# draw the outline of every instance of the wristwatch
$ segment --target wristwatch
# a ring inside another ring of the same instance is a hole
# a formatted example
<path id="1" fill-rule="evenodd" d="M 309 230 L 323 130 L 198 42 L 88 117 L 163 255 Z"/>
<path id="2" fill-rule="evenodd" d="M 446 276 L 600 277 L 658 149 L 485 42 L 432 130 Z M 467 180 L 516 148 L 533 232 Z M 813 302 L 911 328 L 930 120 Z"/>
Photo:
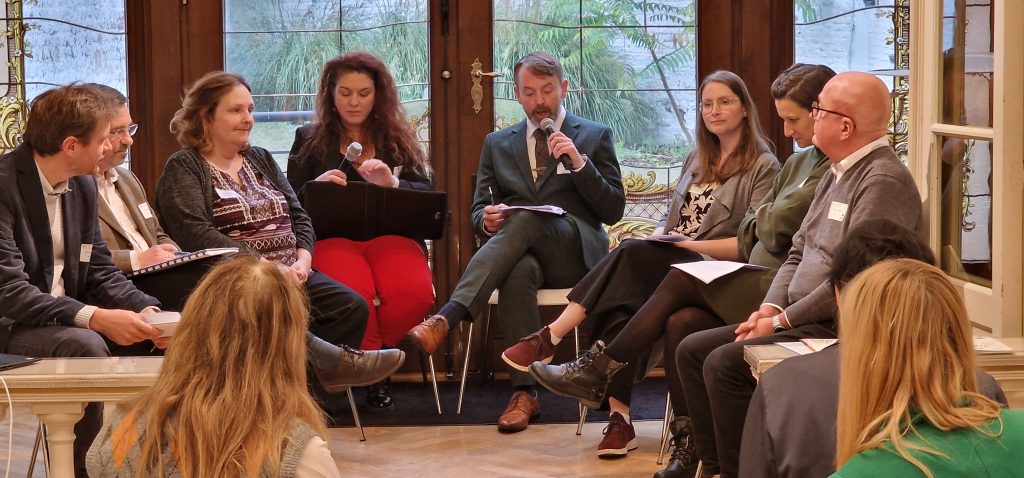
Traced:
<path id="1" fill-rule="evenodd" d="M 772 317 L 771 323 L 772 327 L 774 333 L 784 332 L 786 329 L 782 324 L 780 319 L 781 315 L 776 315 Z"/>

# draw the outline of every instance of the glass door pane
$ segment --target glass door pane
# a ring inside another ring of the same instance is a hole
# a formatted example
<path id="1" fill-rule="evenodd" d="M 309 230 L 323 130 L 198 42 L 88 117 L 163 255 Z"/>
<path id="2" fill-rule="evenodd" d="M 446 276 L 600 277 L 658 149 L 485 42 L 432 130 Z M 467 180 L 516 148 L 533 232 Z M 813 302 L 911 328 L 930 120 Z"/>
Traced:
<path id="1" fill-rule="evenodd" d="M 613 131 L 627 194 L 627 206 L 623 221 L 611 227 L 612 247 L 621 239 L 648 234 L 664 213 L 671 185 L 678 177 L 680 164 L 693 145 L 693 131 L 696 120 L 696 16 L 694 0 L 645 1 L 641 0 L 551 0 L 538 10 L 535 0 L 494 0 L 494 67 L 505 75 L 495 81 L 495 130 L 523 120 L 525 114 L 514 98 L 512 71 L 515 62 L 529 51 L 546 50 L 562 60 L 570 87 L 564 106 L 574 114 L 609 125 Z"/>
<path id="2" fill-rule="evenodd" d="M 395 0 L 384 2 L 365 0 L 332 0 L 313 2 L 306 0 L 224 0 L 225 69 L 243 75 L 251 84 L 256 105 L 255 122 L 251 143 L 269 149 L 284 170 L 296 128 L 313 120 L 315 96 L 321 69 L 325 62 L 340 54 L 351 51 L 364 51 L 374 54 L 386 64 L 396 81 L 401 101 L 423 144 L 424 150 L 429 150 L 429 75 L 428 0 Z"/>

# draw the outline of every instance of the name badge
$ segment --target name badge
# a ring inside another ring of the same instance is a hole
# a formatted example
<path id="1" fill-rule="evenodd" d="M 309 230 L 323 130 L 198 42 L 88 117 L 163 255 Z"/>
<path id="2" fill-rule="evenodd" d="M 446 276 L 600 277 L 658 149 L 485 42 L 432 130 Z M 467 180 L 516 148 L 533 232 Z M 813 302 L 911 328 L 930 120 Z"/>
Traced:
<path id="1" fill-rule="evenodd" d="M 242 197 L 238 193 L 234 191 L 229 189 L 225 189 L 215 188 L 216 195 L 222 199 L 239 199 Z"/>
<path id="2" fill-rule="evenodd" d="M 90 244 L 82 244 L 80 251 L 80 262 L 86 263 L 91 262 L 91 256 L 93 248 L 93 244 L 89 243 Z"/>
<path id="3" fill-rule="evenodd" d="M 144 219 L 153 219 L 154 215 L 150 206 L 148 202 L 144 202 L 137 205 Z"/>
<path id="4" fill-rule="evenodd" d="M 570 174 L 570 171 L 566 169 L 564 165 L 559 161 L 557 164 L 556 170 L 556 174 L 562 175 L 563 174 Z"/>
<path id="5" fill-rule="evenodd" d="M 847 212 L 848 206 L 847 204 L 833 201 L 829 209 L 828 218 L 831 220 L 842 222 L 844 219 Z"/>

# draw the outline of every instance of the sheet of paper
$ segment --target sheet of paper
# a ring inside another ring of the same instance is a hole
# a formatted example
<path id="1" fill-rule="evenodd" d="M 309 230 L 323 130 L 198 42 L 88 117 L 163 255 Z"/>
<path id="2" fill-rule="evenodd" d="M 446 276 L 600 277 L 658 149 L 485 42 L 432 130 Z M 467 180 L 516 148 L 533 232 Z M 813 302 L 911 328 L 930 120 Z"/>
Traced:
<path id="1" fill-rule="evenodd" d="M 798 354 L 803 355 L 809 354 L 815 352 L 805 344 L 801 342 L 778 342 L 777 345 L 781 346 L 794 352 Z"/>
<path id="2" fill-rule="evenodd" d="M 838 342 L 838 339 L 824 339 L 804 338 L 799 341 L 803 343 L 814 352 L 818 352 Z"/>
<path id="3" fill-rule="evenodd" d="M 974 347 L 976 352 L 982 354 L 990 354 L 1013 353 L 1013 349 L 996 339 L 991 337 L 982 337 L 974 336 Z"/>
<path id="4" fill-rule="evenodd" d="M 161 337 L 173 336 L 181 317 L 180 313 L 176 312 L 164 311 L 165 312 L 146 313 L 140 314 L 144 321 L 161 331 Z"/>
<path id="5" fill-rule="evenodd" d="M 561 215 L 565 214 L 564 209 L 560 207 L 551 205 L 529 206 L 510 206 L 502 205 L 498 207 L 500 211 L 527 210 L 531 211 Z"/>
<path id="6" fill-rule="evenodd" d="M 674 264 L 671 266 L 689 274 L 707 284 L 719 278 L 734 272 L 742 268 L 746 268 L 758 270 L 767 270 L 766 267 L 731 261 L 725 261 L 706 260 L 702 261 Z"/>
<path id="7" fill-rule="evenodd" d="M 668 244 L 692 240 L 687 236 L 679 234 L 663 234 L 659 235 L 651 235 L 643 239 L 651 242 L 664 243 L 670 243 Z"/>

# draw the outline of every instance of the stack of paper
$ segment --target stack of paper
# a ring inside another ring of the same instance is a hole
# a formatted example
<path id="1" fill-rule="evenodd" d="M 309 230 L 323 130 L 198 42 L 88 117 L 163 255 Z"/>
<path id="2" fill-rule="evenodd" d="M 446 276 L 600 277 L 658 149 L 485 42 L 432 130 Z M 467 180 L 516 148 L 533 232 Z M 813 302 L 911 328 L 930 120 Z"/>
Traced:
<path id="1" fill-rule="evenodd" d="M 980 354 L 1003 354 L 1014 353 L 1013 349 L 996 339 L 991 337 L 982 337 L 974 336 L 974 347 L 976 352 Z"/>
<path id="2" fill-rule="evenodd" d="M 531 206 L 514 206 L 500 205 L 498 210 L 503 212 L 517 210 L 525 210 L 560 215 L 566 214 L 565 213 L 564 209 L 560 207 L 551 205 Z"/>
<path id="3" fill-rule="evenodd" d="M 717 279 L 743 268 L 758 270 L 767 270 L 767 267 L 744 263 L 728 261 L 705 260 L 685 263 L 673 264 L 672 267 L 679 269 L 708 284 Z"/>
<path id="4" fill-rule="evenodd" d="M 145 313 L 141 314 L 144 321 L 160 331 L 162 337 L 168 337 L 174 335 L 181 317 L 180 313 L 176 312 L 157 312 L 155 313 Z"/>

